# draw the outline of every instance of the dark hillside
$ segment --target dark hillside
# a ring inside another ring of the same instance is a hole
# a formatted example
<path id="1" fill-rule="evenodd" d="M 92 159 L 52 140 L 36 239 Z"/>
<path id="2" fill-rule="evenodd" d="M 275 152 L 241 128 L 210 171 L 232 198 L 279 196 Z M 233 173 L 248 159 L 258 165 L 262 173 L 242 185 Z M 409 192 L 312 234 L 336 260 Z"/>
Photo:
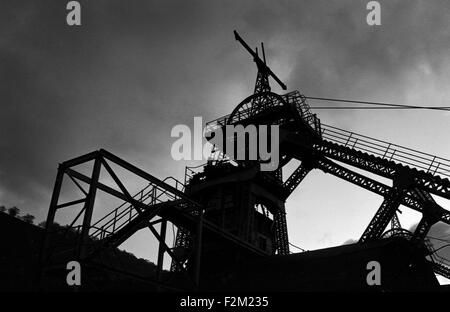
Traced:
<path id="1" fill-rule="evenodd" d="M 20 219 L 0 212 L 0 245 L 1 249 L 0 258 L 0 291 L 29 291 L 46 290 L 71 291 L 65 281 L 67 272 L 64 267 L 50 274 L 39 288 L 37 281 L 39 269 L 39 253 L 44 235 L 44 228 L 25 222 Z M 138 259 L 133 254 L 114 248 L 103 253 L 99 262 L 99 266 L 82 266 L 82 277 L 88 277 L 82 280 L 87 283 L 82 283 L 83 289 L 88 291 L 115 290 L 127 291 L 138 290 L 156 290 L 155 284 L 147 281 L 155 278 L 156 266 L 152 263 L 144 259 Z M 167 280 L 170 273 L 164 272 L 163 279 Z M 137 274 L 142 279 L 137 279 L 132 276 Z"/>

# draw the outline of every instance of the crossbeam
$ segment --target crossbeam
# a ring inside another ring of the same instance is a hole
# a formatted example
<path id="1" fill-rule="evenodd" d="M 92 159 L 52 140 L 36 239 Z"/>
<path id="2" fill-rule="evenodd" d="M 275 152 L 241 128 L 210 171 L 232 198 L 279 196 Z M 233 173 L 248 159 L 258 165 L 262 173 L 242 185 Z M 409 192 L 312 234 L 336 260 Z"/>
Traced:
<path id="1" fill-rule="evenodd" d="M 248 45 L 240 36 L 237 32 L 238 31 L 234 31 L 235 39 L 240 42 L 243 47 L 248 51 L 253 58 L 257 65 L 259 70 L 264 70 L 270 76 L 280 85 L 283 90 L 287 89 L 286 85 L 273 73 L 271 69 L 267 66 L 265 61 L 261 60 L 257 53 L 251 49 Z"/>

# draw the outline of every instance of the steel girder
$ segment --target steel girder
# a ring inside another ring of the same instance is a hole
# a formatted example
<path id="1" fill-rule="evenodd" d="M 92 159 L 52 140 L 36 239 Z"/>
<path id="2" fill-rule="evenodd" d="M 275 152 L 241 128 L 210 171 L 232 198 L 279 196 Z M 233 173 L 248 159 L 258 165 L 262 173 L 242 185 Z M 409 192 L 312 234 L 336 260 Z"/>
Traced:
<path id="1" fill-rule="evenodd" d="M 420 198 L 423 204 L 422 218 L 417 226 L 415 231 L 413 235 L 413 239 L 419 240 L 423 240 L 430 229 L 432 225 L 433 225 L 439 221 L 443 221 L 443 219 L 447 219 L 449 214 L 447 213 L 443 215 L 443 212 L 447 212 L 441 206 L 437 204 L 433 198 L 428 192 L 418 188 L 414 188 L 414 192 L 417 198 Z"/>
<path id="2" fill-rule="evenodd" d="M 191 234 L 190 233 L 187 229 L 183 227 L 179 227 L 177 231 L 176 237 L 174 245 L 174 251 L 178 253 L 188 253 L 192 248 Z M 175 272 L 179 272 L 183 270 L 184 268 L 176 261 L 172 261 L 170 271 Z M 185 256 L 181 256 L 179 257 L 183 259 L 181 260 L 187 259 L 187 255 Z"/>
<path id="3" fill-rule="evenodd" d="M 269 83 L 269 76 L 267 72 L 263 66 L 258 66 L 258 69 L 257 78 L 255 83 L 254 94 L 257 94 L 266 92 L 270 92 L 271 90 Z"/>
<path id="4" fill-rule="evenodd" d="M 307 164 L 306 162 L 302 161 L 302 162 L 296 169 L 283 184 L 283 186 L 286 192 L 286 197 L 288 197 L 303 180 L 306 176 L 311 170 L 313 166 Z"/>
<path id="5" fill-rule="evenodd" d="M 392 218 L 391 223 L 391 229 L 401 229 L 401 227 L 400 220 L 399 220 L 397 212 L 396 212 Z"/>
<path id="6" fill-rule="evenodd" d="M 415 185 L 431 193 L 445 198 L 450 200 L 450 181 L 446 179 L 415 169 L 413 169 L 391 161 L 341 145 L 324 140 L 313 145 L 313 150 L 321 155 L 328 157 L 370 172 L 386 178 L 393 179 L 398 171 L 409 171 L 414 178 Z"/>
<path id="7" fill-rule="evenodd" d="M 423 241 L 430 229 L 430 228 L 438 221 L 432 218 L 431 218 L 426 215 L 424 215 L 421 219 L 415 230 L 412 238 L 418 241 Z"/>
<path id="8" fill-rule="evenodd" d="M 423 194 L 433 193 L 450 199 L 450 184 L 447 179 L 443 179 L 437 176 L 401 165 L 394 162 L 341 145 L 324 140 L 310 144 L 306 141 L 302 141 L 300 135 L 292 133 L 284 137 L 290 152 L 296 158 L 300 160 L 313 159 L 315 167 L 373 192 L 382 196 L 386 199 L 362 236 L 361 240 L 374 239 L 381 236 L 382 232 L 395 214 L 397 208 L 401 204 L 420 212 L 424 214 L 423 229 L 415 235 L 420 237 L 422 232 L 426 233 L 429 226 L 430 202 Z M 337 160 L 344 163 L 393 180 L 396 186 L 395 193 L 393 188 L 348 169 L 335 163 L 331 159 Z M 433 203 L 433 219 L 450 224 L 450 212 Z"/>
<path id="9" fill-rule="evenodd" d="M 392 193 L 392 188 L 382 183 L 369 178 L 341 166 L 326 158 L 320 158 L 317 163 L 317 167 L 327 173 L 332 174 L 347 181 L 371 191 L 386 198 L 390 194 Z M 424 202 L 422 198 L 417 195 L 417 190 L 405 190 L 399 198 L 400 204 L 420 212 L 424 213 Z M 437 218 L 444 223 L 450 224 L 450 212 L 440 207 L 435 207 L 436 211 L 435 213 Z"/>
<path id="10" fill-rule="evenodd" d="M 62 163 L 59 167 L 46 224 L 44 243 L 40 254 L 41 268 L 57 265 L 68 256 L 83 261 L 91 261 L 97 253 L 105 248 L 117 246 L 143 227 L 148 227 L 159 242 L 158 261 L 157 267 L 162 270 L 163 253 L 167 252 L 175 262 L 177 259 L 165 242 L 165 224 L 167 217 L 164 213 L 169 207 L 179 215 L 193 210 L 202 211 L 203 207 L 188 197 L 181 191 L 143 171 L 131 164 L 104 150 L 99 150 Z M 61 251 L 55 250 L 57 246 L 52 242 L 62 238 L 52 228 L 56 213 L 59 209 L 81 204 L 85 204 L 65 232 L 67 234 L 80 217 L 84 213 L 82 225 L 77 227 L 80 231 L 78 242 L 73 246 Z M 149 196 L 132 196 L 108 163 L 113 163 L 120 168 L 141 178 L 149 183 L 151 191 Z M 93 224 L 92 219 L 96 194 L 100 190 L 129 204 L 129 206 L 122 205 Z M 85 196 L 85 198 L 66 203 L 59 204 L 61 187 L 65 176 L 69 177 Z M 92 176 L 87 176 L 73 167 L 94 161 Z M 106 169 L 113 181 L 113 188 L 99 181 L 101 169 Z M 201 249 L 201 226 L 197 226 L 196 230 L 197 236 L 196 249 Z M 199 267 L 195 267 L 193 281 L 198 286 Z M 160 221 L 162 225 L 160 234 L 153 226 Z M 84 190 L 79 182 L 85 182 L 89 187 L 89 191 Z M 116 223 L 125 215 L 130 217 L 120 224 Z M 199 252 L 196 253 L 195 263 L 199 263 Z M 162 215 L 161 219 L 154 221 L 151 220 L 158 215 Z M 201 217 L 198 223 L 201 224 Z M 118 208 L 122 209 L 118 213 Z"/>
<path id="11" fill-rule="evenodd" d="M 286 218 L 286 214 L 285 210 L 283 206 L 274 217 L 275 227 L 275 234 L 276 248 L 278 252 L 279 255 L 288 255 L 289 253 L 289 244 L 287 226 Z"/>
<path id="12" fill-rule="evenodd" d="M 379 209 L 363 233 L 359 241 L 359 242 L 363 242 L 375 240 L 380 238 L 389 223 L 394 217 L 397 210 L 400 204 L 400 197 L 401 195 L 394 191 L 386 196 L 384 200 Z"/>

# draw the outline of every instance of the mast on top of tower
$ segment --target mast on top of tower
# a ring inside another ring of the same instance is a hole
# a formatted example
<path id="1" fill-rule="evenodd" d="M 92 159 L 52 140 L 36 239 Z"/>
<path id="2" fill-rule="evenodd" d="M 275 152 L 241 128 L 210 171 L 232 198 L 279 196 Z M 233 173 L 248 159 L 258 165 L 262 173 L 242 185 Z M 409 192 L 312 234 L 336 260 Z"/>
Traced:
<path id="1" fill-rule="evenodd" d="M 252 50 L 248 45 L 240 36 L 236 31 L 234 31 L 235 39 L 240 42 L 243 47 L 253 56 L 253 59 L 257 66 L 258 70 L 258 75 L 256 84 L 255 89 L 255 94 L 271 90 L 269 85 L 268 78 L 270 76 L 280 85 L 283 90 L 287 90 L 287 87 L 272 71 L 266 64 L 266 58 L 263 44 L 261 44 L 262 48 L 263 60 L 259 57 L 258 53 Z"/>

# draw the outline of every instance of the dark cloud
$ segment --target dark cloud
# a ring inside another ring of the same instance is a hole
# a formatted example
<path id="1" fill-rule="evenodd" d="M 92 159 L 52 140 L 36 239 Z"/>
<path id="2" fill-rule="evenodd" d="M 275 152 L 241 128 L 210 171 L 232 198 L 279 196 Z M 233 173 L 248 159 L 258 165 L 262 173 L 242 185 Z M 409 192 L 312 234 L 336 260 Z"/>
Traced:
<path id="1" fill-rule="evenodd" d="M 366 12 L 364 2 L 346 1 L 327 2 L 325 6 L 320 0 L 318 5 L 309 5 L 300 10 L 288 9 L 286 12 L 289 23 L 284 23 L 285 29 L 284 37 L 293 39 L 300 50 L 294 57 L 297 61 L 290 80 L 291 85 L 300 86 L 307 94 L 324 94 L 337 97 L 342 96 L 350 96 L 373 95 L 376 89 L 383 90 L 390 85 L 397 85 L 419 64 L 425 62 L 430 65 L 430 70 L 439 72 L 443 61 L 448 60 L 448 51 L 450 44 L 449 4 L 444 1 L 380 1 L 382 10 L 382 27 L 368 27 L 365 22 Z"/>
<path id="2" fill-rule="evenodd" d="M 191 124 L 193 116 L 202 115 L 206 120 L 228 113 L 242 97 L 251 92 L 256 70 L 250 59 L 234 40 L 231 30 L 236 29 L 253 45 L 265 40 L 270 63 L 291 89 L 299 89 L 310 95 L 341 96 L 370 93 L 373 89 L 400 83 L 411 68 L 423 62 L 439 77 L 442 62 L 446 61 L 450 40 L 448 3 L 442 1 L 382 1 L 382 28 L 370 28 L 365 23 L 365 1 L 244 1 L 122 1 L 116 0 L 82 1 L 82 26 L 78 28 L 65 25 L 65 1 L 21 0 L 3 3 L 0 15 L 0 89 L 1 109 L 0 140 L 0 200 L 10 205 L 17 204 L 41 217 L 45 212 L 58 162 L 103 147 L 145 167 L 159 176 L 181 171 L 183 166 L 170 160 L 170 129 L 177 123 Z"/>

